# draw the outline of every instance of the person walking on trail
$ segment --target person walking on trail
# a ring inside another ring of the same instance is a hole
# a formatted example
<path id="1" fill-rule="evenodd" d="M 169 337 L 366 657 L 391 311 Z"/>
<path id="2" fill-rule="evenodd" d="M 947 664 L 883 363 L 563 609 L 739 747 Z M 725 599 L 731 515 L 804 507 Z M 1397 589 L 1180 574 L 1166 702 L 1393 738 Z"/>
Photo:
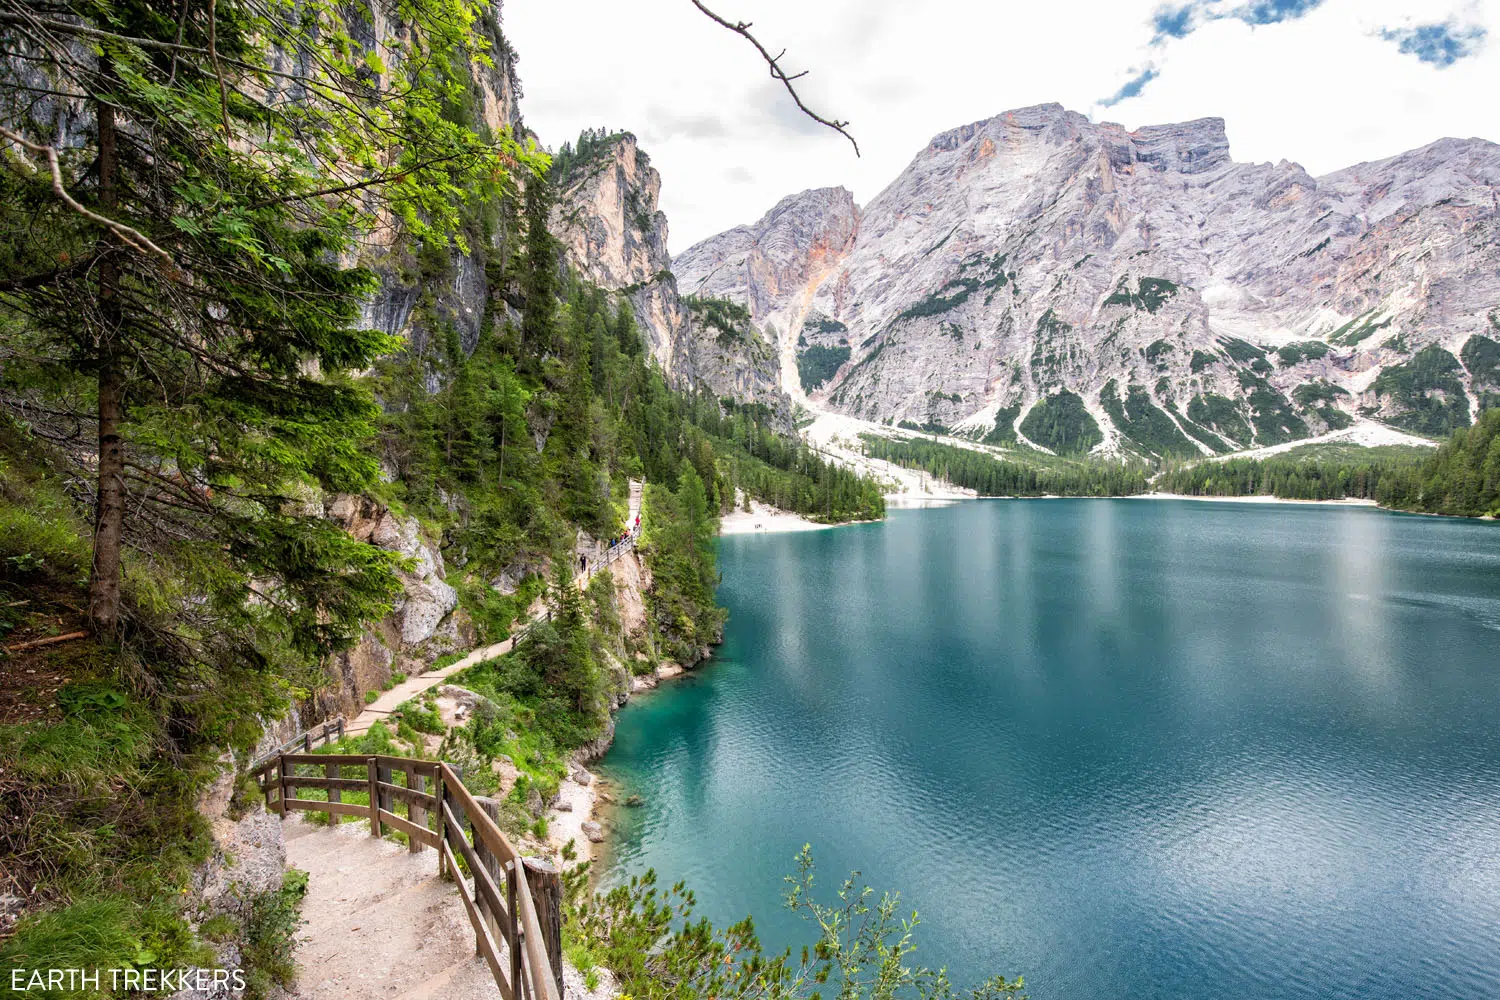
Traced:
<path id="1" fill-rule="evenodd" d="M 587 558 L 586 554 L 580 554 L 580 573 L 587 573 Z"/>

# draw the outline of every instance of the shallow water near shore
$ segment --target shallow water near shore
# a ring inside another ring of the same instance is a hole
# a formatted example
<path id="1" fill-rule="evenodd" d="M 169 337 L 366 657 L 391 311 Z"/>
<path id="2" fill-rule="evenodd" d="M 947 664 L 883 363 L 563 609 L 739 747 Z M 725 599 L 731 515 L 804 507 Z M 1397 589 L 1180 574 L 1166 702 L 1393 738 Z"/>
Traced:
<path id="1" fill-rule="evenodd" d="M 696 890 L 701 914 L 725 923 L 752 913 L 767 945 L 803 944 L 806 928 L 780 907 L 782 880 L 802 843 L 812 842 L 826 897 L 850 868 L 922 912 L 920 962 L 946 966 L 961 987 L 992 973 L 1024 974 L 1034 1000 L 1146 997 L 1173 1000 L 1500 998 L 1500 526 L 1359 509 L 1113 500 L 985 501 L 892 513 L 887 523 L 794 534 L 722 538 L 720 601 L 732 612 L 724 643 L 712 664 L 625 707 L 602 771 L 645 805 L 619 811 L 605 884 L 649 867 Z"/>

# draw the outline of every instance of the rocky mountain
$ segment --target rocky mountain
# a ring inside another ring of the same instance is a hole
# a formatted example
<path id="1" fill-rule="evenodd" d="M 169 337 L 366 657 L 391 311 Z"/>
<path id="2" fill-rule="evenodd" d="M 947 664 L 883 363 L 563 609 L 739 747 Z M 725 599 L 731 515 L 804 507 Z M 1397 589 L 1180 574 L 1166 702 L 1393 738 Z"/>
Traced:
<path id="1" fill-rule="evenodd" d="M 661 178 L 632 134 L 620 133 L 590 144 L 580 141 L 578 154 L 565 159 L 554 181 L 558 188 L 551 229 L 563 245 L 568 263 L 580 274 L 602 288 L 623 292 L 631 303 L 653 355 L 675 385 L 708 390 L 718 396 L 766 406 L 778 425 L 791 429 L 790 400 L 781 387 L 778 360 L 773 342 L 745 311 L 680 293 L 667 248 L 667 217 L 658 209 Z"/>
<path id="2" fill-rule="evenodd" d="M 1105 450 L 1191 455 L 1294 440 L 1347 425 L 1360 414 L 1421 434 L 1442 435 L 1500 399 L 1500 148 L 1480 139 L 1444 139 L 1412 152 L 1315 178 L 1294 163 L 1248 164 L 1232 160 L 1222 119 L 1126 130 L 1049 104 L 1010 112 L 937 135 L 898 178 L 861 211 L 843 189 L 810 191 L 785 199 L 757 223 L 720 234 L 684 252 L 672 265 L 682 289 L 738 300 L 778 344 L 784 384 L 835 409 L 870 419 L 966 432 L 1000 444 L 1020 439 L 1057 451 Z"/>

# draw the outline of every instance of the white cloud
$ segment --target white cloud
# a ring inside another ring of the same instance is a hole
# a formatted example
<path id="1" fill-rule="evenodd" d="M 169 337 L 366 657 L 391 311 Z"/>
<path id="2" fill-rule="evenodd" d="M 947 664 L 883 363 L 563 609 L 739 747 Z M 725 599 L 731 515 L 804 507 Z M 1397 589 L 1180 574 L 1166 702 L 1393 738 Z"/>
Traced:
<path id="1" fill-rule="evenodd" d="M 843 184 L 868 203 L 936 133 L 1016 107 L 1050 101 L 1131 127 L 1216 115 L 1225 118 L 1236 160 L 1297 160 L 1315 174 L 1400 152 L 1448 135 L 1500 137 L 1500 0 L 1328 0 L 1298 19 L 1253 26 L 1233 17 L 1205 21 L 1185 37 L 1150 46 L 1159 0 L 1067 0 L 1021 5 L 961 0 L 898 3 L 893 0 L 715 0 L 708 5 L 729 19 L 745 17 L 772 51 L 786 47 L 788 67 L 812 71 L 797 86 L 810 106 L 826 116 L 847 119 L 864 155 L 857 160 L 845 139 L 800 118 L 747 43 L 704 18 L 687 0 L 510 0 L 503 9 L 506 34 L 520 52 L 526 122 L 554 147 L 589 125 L 636 131 L 663 177 L 662 202 L 672 224 L 672 251 L 759 215 L 785 195 L 805 188 Z M 1421 62 L 1383 34 L 1417 24 L 1451 22 L 1487 29 L 1489 44 L 1446 67 Z M 1149 64 L 1158 73 L 1135 95 L 1106 108 L 1098 104 Z"/>

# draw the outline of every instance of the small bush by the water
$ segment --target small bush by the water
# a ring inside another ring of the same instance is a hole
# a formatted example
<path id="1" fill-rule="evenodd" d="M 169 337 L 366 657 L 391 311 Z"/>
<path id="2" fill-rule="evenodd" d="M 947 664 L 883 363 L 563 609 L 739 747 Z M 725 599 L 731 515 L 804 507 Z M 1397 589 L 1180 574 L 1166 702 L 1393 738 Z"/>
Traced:
<path id="1" fill-rule="evenodd" d="M 844 1000 L 890 1000 L 905 996 L 928 1000 L 1025 1000 L 1022 978 L 993 977 L 969 991 L 954 990 L 944 970 L 915 965 L 917 914 L 903 915 L 897 894 L 878 896 L 853 873 L 839 885 L 834 901 L 820 902 L 814 892 L 814 868 L 810 847 L 796 856 L 797 873 L 786 878 L 785 905 L 809 923 L 817 942 L 794 957 L 790 948 L 776 955 L 765 952 L 749 918 L 725 928 L 714 928 L 705 918 L 693 919 L 696 897 L 680 882 L 668 888 L 659 888 L 654 870 L 600 895 L 588 893 L 583 878 L 568 879 L 564 929 L 567 953 L 580 968 L 602 965 L 614 972 L 624 994 L 668 1000 L 795 1000 L 835 995 Z"/>

